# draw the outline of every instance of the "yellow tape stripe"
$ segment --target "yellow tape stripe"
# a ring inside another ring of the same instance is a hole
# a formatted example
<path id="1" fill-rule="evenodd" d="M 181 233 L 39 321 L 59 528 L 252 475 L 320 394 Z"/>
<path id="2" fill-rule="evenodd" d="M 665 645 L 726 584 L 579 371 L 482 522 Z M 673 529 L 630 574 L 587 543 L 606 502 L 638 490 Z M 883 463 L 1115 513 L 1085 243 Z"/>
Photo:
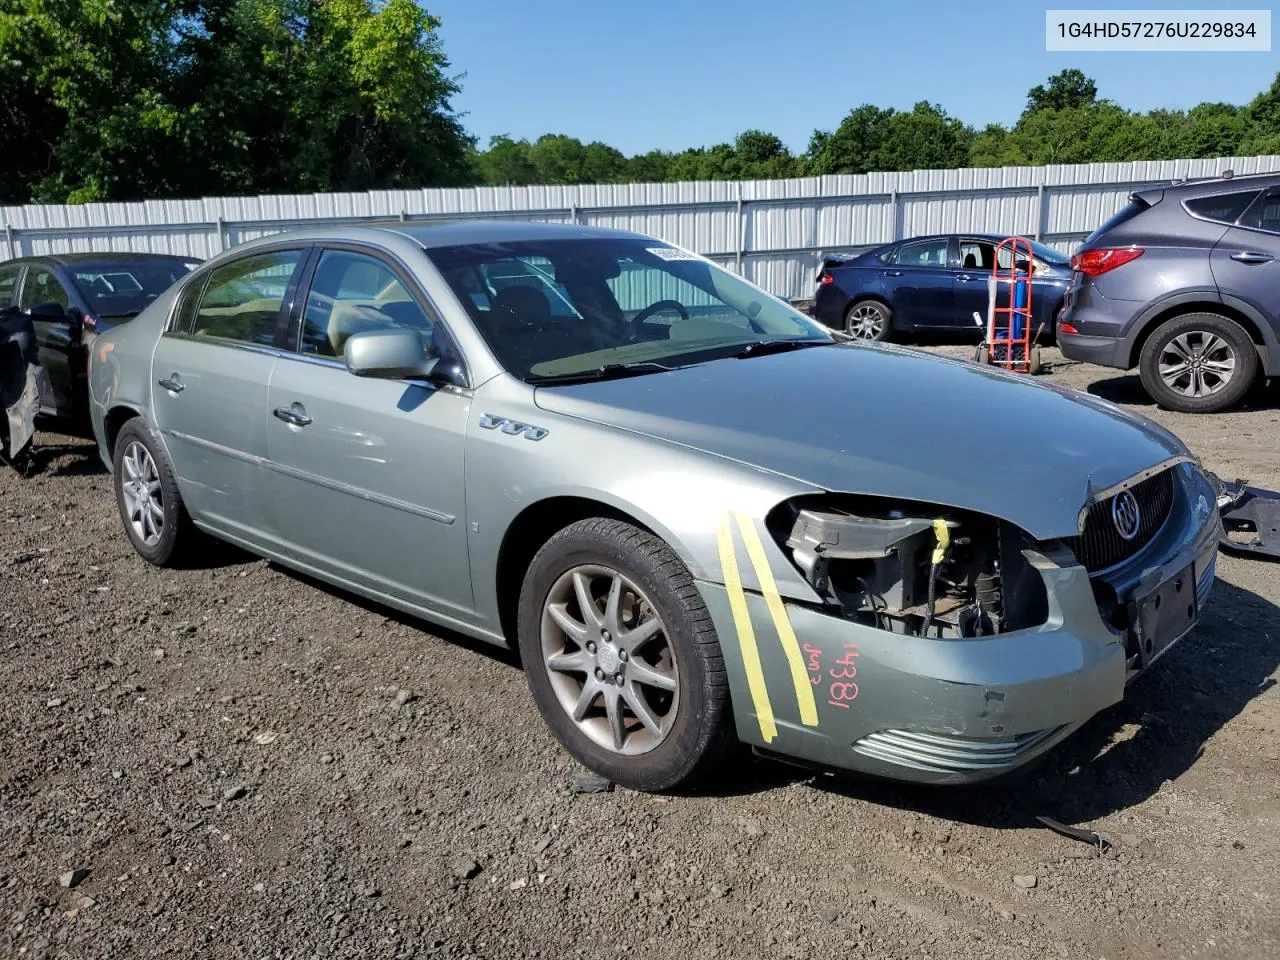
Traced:
<path id="1" fill-rule="evenodd" d="M 777 737 L 776 724 L 764 677 L 757 645 L 738 568 L 729 519 L 727 515 L 718 530 L 718 543 L 721 566 L 749 688 L 763 739 L 767 744 Z"/>
<path id="2" fill-rule="evenodd" d="M 789 665 L 797 699 L 802 723 L 807 726 L 818 726 L 818 719 L 815 700 L 801 650 L 775 582 L 761 541 L 750 519 L 741 513 L 735 515 L 746 547 Z"/>

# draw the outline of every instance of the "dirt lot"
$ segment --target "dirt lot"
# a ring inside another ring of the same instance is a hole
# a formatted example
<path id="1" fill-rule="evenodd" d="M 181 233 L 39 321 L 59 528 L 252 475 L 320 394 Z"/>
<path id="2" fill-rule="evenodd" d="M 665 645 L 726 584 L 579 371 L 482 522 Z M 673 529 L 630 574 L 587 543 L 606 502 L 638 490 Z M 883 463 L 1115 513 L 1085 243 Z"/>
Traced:
<path id="1" fill-rule="evenodd" d="M 644 957 L 1090 958 L 1278 957 L 1280 943 L 1280 566 L 1225 558 L 1200 630 L 1033 773 L 1012 783 L 955 791 L 908 789 L 747 761 L 710 796 L 662 799 L 621 791 L 576 795 L 569 789 L 575 770 L 544 729 L 513 661 L 238 554 L 211 557 L 208 569 L 175 573 L 145 568 L 121 534 L 108 481 L 86 443 L 48 433 L 40 435 L 39 474 L 24 480 L 0 468 L 0 957 Z M 1203 419 L 1154 411 L 1130 376 L 1059 362 L 1053 378 L 1138 408 L 1172 427 L 1221 475 L 1280 489 L 1280 392 L 1274 387 L 1242 411 Z M 1042 828 L 1037 814 L 1103 831 L 1118 845 L 1112 857 Z"/>

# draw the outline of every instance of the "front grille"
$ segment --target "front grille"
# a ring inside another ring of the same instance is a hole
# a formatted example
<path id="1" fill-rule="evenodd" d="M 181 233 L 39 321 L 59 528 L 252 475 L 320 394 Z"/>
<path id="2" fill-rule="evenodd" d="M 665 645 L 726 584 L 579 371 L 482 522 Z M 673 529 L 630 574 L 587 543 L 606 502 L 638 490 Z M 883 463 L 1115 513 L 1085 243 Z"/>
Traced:
<path id="1" fill-rule="evenodd" d="M 1123 539 L 1111 515 L 1115 496 L 1098 502 L 1089 508 L 1081 535 L 1066 541 L 1082 565 L 1091 573 L 1107 569 L 1128 560 L 1144 548 L 1163 526 L 1169 515 L 1173 501 L 1173 471 L 1168 468 L 1128 489 L 1138 503 L 1140 519 L 1138 533 L 1130 540 Z"/>

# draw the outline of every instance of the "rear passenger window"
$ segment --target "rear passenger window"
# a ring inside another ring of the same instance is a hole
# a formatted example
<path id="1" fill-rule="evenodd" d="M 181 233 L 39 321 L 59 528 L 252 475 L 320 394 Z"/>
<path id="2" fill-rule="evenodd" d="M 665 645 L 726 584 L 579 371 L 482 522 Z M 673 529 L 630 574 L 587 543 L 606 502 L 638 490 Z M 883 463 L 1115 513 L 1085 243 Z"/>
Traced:
<path id="1" fill-rule="evenodd" d="M 170 329 L 174 332 L 181 333 L 191 333 L 195 315 L 208 279 L 207 275 L 195 279 L 184 288 L 179 295 L 179 301 L 174 313 L 173 321 Z"/>
<path id="2" fill-rule="evenodd" d="M 1226 224 L 1233 224 L 1240 216 L 1258 194 L 1257 190 L 1189 199 L 1185 203 L 1186 208 L 1194 214 L 1205 219 Z"/>
<path id="3" fill-rule="evenodd" d="M 346 339 L 356 332 L 393 328 L 410 328 L 430 336 L 433 329 L 432 322 L 389 265 L 372 256 L 341 250 L 325 250 L 318 263 L 303 315 L 300 350 L 304 354 L 331 357 L 343 357 Z"/>
<path id="4" fill-rule="evenodd" d="M 1241 225 L 1274 233 L 1280 234 L 1280 191 L 1272 191 L 1258 200 L 1241 220 Z"/>
<path id="5" fill-rule="evenodd" d="M 293 273 L 302 255 L 301 250 L 278 251 L 251 256 L 228 263 L 212 271 L 195 315 L 192 330 L 193 335 L 267 346 L 273 343 L 283 299 Z"/>
<path id="6" fill-rule="evenodd" d="M 894 257 L 890 262 L 904 266 L 935 267 L 945 268 L 947 264 L 947 249 L 948 243 L 946 239 L 907 243 L 898 248 Z"/>

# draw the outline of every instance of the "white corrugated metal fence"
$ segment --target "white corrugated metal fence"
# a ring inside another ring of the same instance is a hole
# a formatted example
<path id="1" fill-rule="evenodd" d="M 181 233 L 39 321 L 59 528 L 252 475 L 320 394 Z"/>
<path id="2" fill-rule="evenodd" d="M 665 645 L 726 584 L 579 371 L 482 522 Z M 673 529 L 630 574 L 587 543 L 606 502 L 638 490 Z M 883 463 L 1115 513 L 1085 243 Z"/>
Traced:
<path id="1" fill-rule="evenodd" d="M 795 299 L 811 295 L 817 258 L 821 253 L 848 253 L 912 235 L 967 231 L 1019 233 L 1068 250 L 1122 205 L 1134 189 L 1234 170 L 1236 175 L 1280 171 L 1280 156 L 880 173 L 762 181 L 396 190 L 361 193 L 215 198 L 73 205 L 32 205 L 0 208 L 4 232 L 0 260 L 41 253 L 87 251 L 141 251 L 206 257 L 251 238 L 316 223 L 434 220 L 478 216 L 600 225 L 655 235 L 729 265 L 772 293 Z"/>

